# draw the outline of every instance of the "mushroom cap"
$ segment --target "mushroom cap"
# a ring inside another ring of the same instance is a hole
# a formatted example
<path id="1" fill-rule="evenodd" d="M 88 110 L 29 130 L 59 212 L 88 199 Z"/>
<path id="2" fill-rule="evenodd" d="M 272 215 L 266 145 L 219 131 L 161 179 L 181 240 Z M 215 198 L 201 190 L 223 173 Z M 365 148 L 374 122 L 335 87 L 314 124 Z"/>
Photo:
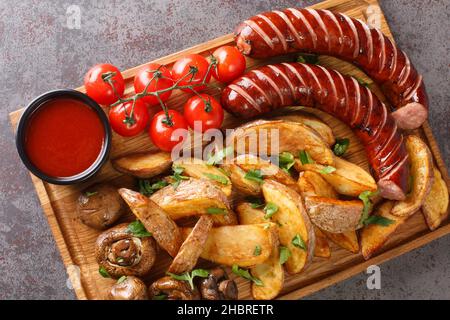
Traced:
<path id="1" fill-rule="evenodd" d="M 77 215 L 83 224 L 98 230 L 104 230 L 113 224 L 127 211 L 127 207 L 125 203 L 118 193 L 116 188 L 107 184 L 96 184 L 85 189 L 79 196 L 77 204 Z"/>
<path id="2" fill-rule="evenodd" d="M 128 231 L 128 223 L 123 223 L 105 231 L 97 238 L 95 252 L 97 263 L 106 270 L 111 277 L 116 278 L 123 276 L 144 276 L 149 272 L 153 265 L 156 258 L 157 248 L 156 243 L 152 237 L 137 237 Z"/>
<path id="3" fill-rule="evenodd" d="M 125 280 L 116 283 L 112 286 L 108 296 L 110 300 L 148 300 L 148 291 L 146 286 L 144 282 L 138 278 L 133 276 L 127 276 Z"/>
<path id="4" fill-rule="evenodd" d="M 149 288 L 149 295 L 151 299 L 162 294 L 167 296 L 167 300 L 200 300 L 200 295 L 197 289 L 192 290 L 187 282 L 179 280 L 174 279 L 169 276 L 165 276 L 152 283 Z"/>

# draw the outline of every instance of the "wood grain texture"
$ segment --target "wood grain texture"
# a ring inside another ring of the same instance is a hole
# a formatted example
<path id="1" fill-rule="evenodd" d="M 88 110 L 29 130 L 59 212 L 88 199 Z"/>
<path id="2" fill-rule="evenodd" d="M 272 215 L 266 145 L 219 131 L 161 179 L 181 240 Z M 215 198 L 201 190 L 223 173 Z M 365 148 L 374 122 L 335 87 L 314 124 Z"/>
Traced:
<path id="1" fill-rule="evenodd" d="M 81 224 L 75 217 L 75 203 L 80 190 L 91 184 L 107 181 L 119 187 L 133 187 L 134 180 L 115 171 L 109 161 L 96 176 L 88 182 L 74 186 L 55 186 L 44 182 L 32 175 L 32 180 L 65 265 L 69 271 L 78 266 L 81 272 L 80 282 L 69 272 L 78 299 L 103 299 L 114 281 L 102 278 L 98 273 L 98 268 L 94 256 L 94 243 L 99 233 Z M 305 272 L 297 275 L 286 275 L 284 287 L 279 299 L 297 299 L 350 277 L 366 269 L 369 265 L 381 263 L 421 246 L 450 232 L 450 225 L 447 221 L 439 228 L 430 233 L 421 212 L 411 217 L 392 237 L 383 247 L 380 253 L 366 262 L 360 254 L 353 254 L 333 244 L 331 259 L 314 258 L 313 262 Z M 346 125 L 325 113 L 315 110 L 308 110 L 317 115 L 332 127 L 335 137 L 349 137 L 351 141 L 346 158 L 368 169 L 368 165 L 364 150 L 358 140 Z M 370 4 L 381 10 L 376 0 L 329 0 L 311 7 L 322 8 L 341 12 L 353 17 L 366 20 L 365 13 Z M 123 138 L 117 135 L 113 136 L 111 156 L 113 158 L 130 152 L 154 150 L 146 134 L 131 138 Z M 229 34 L 224 36 L 153 61 L 170 65 L 177 59 L 187 53 L 198 53 L 206 55 L 217 47 L 233 43 L 233 36 Z M 331 57 L 320 56 L 320 64 L 333 68 L 345 74 L 352 75 L 367 81 L 374 92 L 385 102 L 380 91 L 365 74 L 350 64 Z M 450 180 L 436 142 L 432 134 L 428 122 L 422 128 L 413 132 L 425 139 L 433 154 L 435 162 L 450 189 Z M 171 260 L 167 254 L 161 252 L 155 265 L 146 280 L 148 283 L 164 274 L 170 264 Z M 251 69 L 260 65 L 295 59 L 292 55 L 259 61 L 247 58 L 247 67 Z M 239 299 L 251 299 L 250 283 L 238 277 Z M 175 92 L 169 102 L 169 107 L 180 110 L 187 96 L 184 92 Z M 126 93 L 133 93 L 132 80 L 139 66 L 122 72 L 126 82 Z M 224 123 L 224 128 L 232 128 L 243 122 L 227 114 Z M 383 15 L 381 15 L 381 31 L 392 38 L 391 32 Z M 23 109 L 10 114 L 11 123 L 15 127 Z M 218 90 L 208 89 L 208 93 L 218 96 Z M 123 221 L 134 219 L 129 214 Z M 202 262 L 203 266 L 208 266 L 208 262 Z M 85 88 L 81 87 L 77 89 L 83 92 Z"/>

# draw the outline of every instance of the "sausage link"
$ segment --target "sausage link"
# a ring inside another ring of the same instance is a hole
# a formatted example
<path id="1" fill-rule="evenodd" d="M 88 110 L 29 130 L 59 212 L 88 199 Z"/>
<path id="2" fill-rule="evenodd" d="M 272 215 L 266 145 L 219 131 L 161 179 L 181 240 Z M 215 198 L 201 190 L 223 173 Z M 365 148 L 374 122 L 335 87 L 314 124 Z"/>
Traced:
<path id="1" fill-rule="evenodd" d="M 334 116 L 349 125 L 364 145 L 373 173 L 377 181 L 382 196 L 389 199 L 398 200 L 404 199 L 407 188 L 409 173 L 409 164 L 407 152 L 401 134 L 393 117 L 388 113 L 385 105 L 369 90 L 357 82 L 354 78 L 340 74 L 336 71 L 317 65 L 311 65 L 299 63 L 283 63 L 281 64 L 264 66 L 250 71 L 227 86 L 222 92 L 221 101 L 224 108 L 228 111 L 240 117 L 249 118 L 283 107 L 293 105 L 299 105 L 318 108 Z"/>
<path id="2" fill-rule="evenodd" d="M 387 37 L 378 29 L 370 28 L 363 22 L 339 13 L 334 13 L 328 10 L 300 9 L 291 8 L 281 11 L 275 11 L 259 14 L 245 21 L 237 28 L 235 40 L 240 51 L 249 56 L 256 58 L 263 58 L 295 52 L 302 52 L 332 55 L 355 64 L 368 74 L 376 83 L 380 85 L 385 95 L 394 107 L 392 115 L 397 122 L 399 127 L 405 129 L 414 129 L 420 126 L 426 119 L 428 115 L 428 99 L 422 78 L 411 63 L 407 55 L 402 51 Z"/>

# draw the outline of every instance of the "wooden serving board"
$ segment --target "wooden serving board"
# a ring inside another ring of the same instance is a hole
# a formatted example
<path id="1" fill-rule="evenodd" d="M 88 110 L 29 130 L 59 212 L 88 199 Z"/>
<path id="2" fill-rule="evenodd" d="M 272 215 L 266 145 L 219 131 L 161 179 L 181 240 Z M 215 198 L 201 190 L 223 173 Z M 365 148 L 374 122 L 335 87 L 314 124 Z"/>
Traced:
<path id="1" fill-rule="evenodd" d="M 103 299 L 114 281 L 102 278 L 98 272 L 98 266 L 94 257 L 94 242 L 100 233 L 80 223 L 75 217 L 75 204 L 80 190 L 93 183 L 108 181 L 119 187 L 131 187 L 134 183 L 133 179 L 116 172 L 108 162 L 97 175 L 88 182 L 74 186 L 57 186 L 46 183 L 32 175 L 32 179 L 38 195 L 78 298 L 83 299 Z M 379 264 L 421 246 L 450 232 L 450 225 L 448 221 L 435 231 L 430 232 L 424 220 L 422 213 L 418 212 L 409 219 L 392 237 L 377 256 L 365 261 L 360 254 L 353 254 L 332 244 L 332 254 L 330 259 L 316 258 L 306 271 L 299 274 L 286 276 L 284 288 L 279 298 L 284 299 L 298 299 L 326 287 L 364 271 L 369 265 Z M 312 8 L 330 9 L 367 21 L 367 12 L 379 12 L 382 32 L 392 38 L 388 25 L 376 0 L 330 0 L 312 6 Z M 367 160 L 362 146 L 347 126 L 336 119 L 323 113 L 313 111 L 333 128 L 336 137 L 349 137 L 351 141 L 347 157 L 351 161 L 368 168 Z M 143 134 L 133 138 L 123 138 L 114 134 L 112 145 L 111 158 L 132 152 L 154 149 L 147 135 Z M 217 47 L 233 43 L 232 33 L 154 61 L 169 66 L 176 60 L 187 53 L 199 53 L 206 56 Z M 450 188 L 450 182 L 446 168 L 428 123 L 425 123 L 422 128 L 413 132 L 421 136 L 427 143 L 433 154 L 435 163 Z M 371 89 L 384 99 L 377 87 L 360 71 L 351 65 L 330 57 L 321 56 L 320 64 L 334 68 L 345 74 L 352 75 L 368 81 Z M 170 262 L 169 256 L 162 252 L 146 281 L 150 283 L 164 274 Z M 265 64 L 293 60 L 295 56 L 285 56 L 262 61 L 247 59 L 247 65 L 249 69 Z M 251 288 L 250 283 L 238 277 L 239 299 L 251 299 Z M 180 109 L 188 96 L 184 93 L 175 91 L 168 104 L 171 108 Z M 132 82 L 138 66 L 122 73 L 126 82 L 126 93 L 133 93 Z M 235 127 L 243 122 L 227 114 L 224 123 L 225 128 Z M 10 113 L 11 124 L 15 127 L 23 109 Z M 209 93 L 218 96 L 219 90 L 209 88 Z M 133 219 L 130 214 L 124 219 L 130 221 Z M 77 89 L 84 92 L 83 86 Z"/>

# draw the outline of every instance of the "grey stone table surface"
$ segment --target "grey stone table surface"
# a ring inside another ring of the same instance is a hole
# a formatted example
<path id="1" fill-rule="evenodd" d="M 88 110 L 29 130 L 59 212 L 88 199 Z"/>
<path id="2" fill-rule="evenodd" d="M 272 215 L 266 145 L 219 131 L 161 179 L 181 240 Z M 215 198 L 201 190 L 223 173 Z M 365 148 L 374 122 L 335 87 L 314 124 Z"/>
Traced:
<path id="1" fill-rule="evenodd" d="M 34 97 L 50 89 L 75 87 L 80 85 L 84 74 L 90 66 L 98 62 L 111 62 L 123 70 L 230 32 L 242 20 L 261 11 L 292 6 L 305 6 L 318 1 L 270 0 L 253 1 L 221 0 L 169 0 L 165 1 L 103 0 L 92 1 L 80 0 L 24 0 L 20 1 L 0 0 L 0 98 L 2 111 L 0 133 L 0 271 L 0 299 L 74 299 L 75 295 L 66 284 L 67 275 L 27 172 L 17 156 L 7 114 L 30 101 Z M 430 99 L 431 110 L 430 121 L 447 166 L 450 164 L 449 129 L 450 74 L 449 69 L 450 0 L 386 1 L 380 2 L 397 42 L 410 56 L 424 77 Z M 365 273 L 314 294 L 309 299 L 450 299 L 450 237 L 446 236 L 417 250 L 381 265 L 382 285 L 381 290 L 367 290 Z M 67 24 L 67 7 L 77 5 L 81 11 L 80 29 L 68 29 Z"/>

